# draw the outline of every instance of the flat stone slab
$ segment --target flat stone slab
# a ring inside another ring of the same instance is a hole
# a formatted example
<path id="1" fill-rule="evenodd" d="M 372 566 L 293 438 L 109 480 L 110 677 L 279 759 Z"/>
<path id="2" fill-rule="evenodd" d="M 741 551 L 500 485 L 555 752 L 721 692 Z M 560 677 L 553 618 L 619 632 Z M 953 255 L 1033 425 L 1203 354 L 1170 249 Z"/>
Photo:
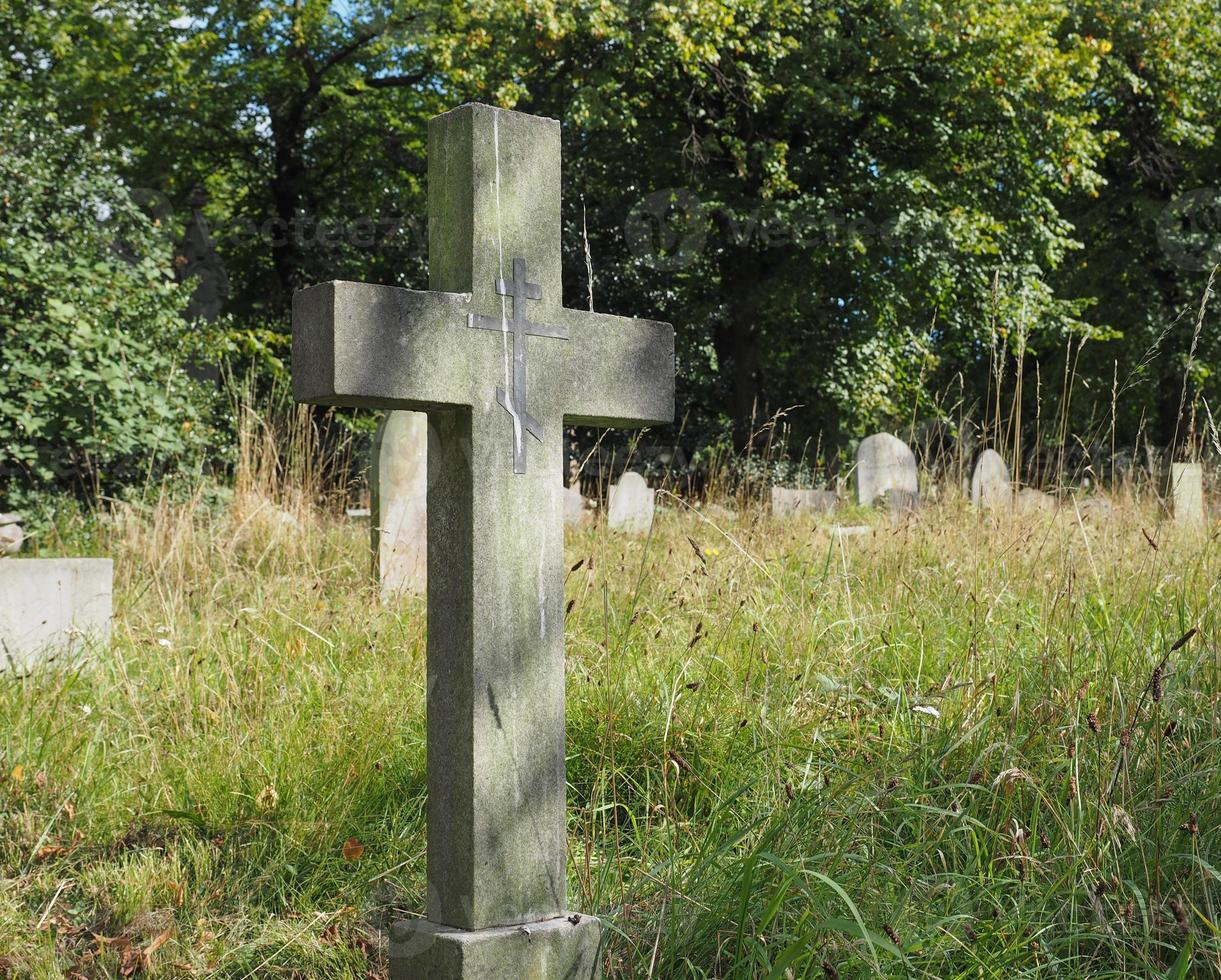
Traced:
<path id="1" fill-rule="evenodd" d="M 798 489 L 771 487 L 771 506 L 773 515 L 778 517 L 791 516 L 800 513 L 828 513 L 835 508 L 837 501 L 836 493 L 830 490 Z"/>
<path id="2" fill-rule="evenodd" d="M 113 565 L 112 559 L 72 558 L 28 559 L 0 558 L 0 670 L 15 669 L 23 672 L 39 664 L 92 647 L 103 646 L 109 641 L 112 615 Z"/>
<path id="3" fill-rule="evenodd" d="M 594 916 L 566 915 L 530 924 L 467 931 L 440 925 L 424 919 L 393 923 L 389 945 L 391 980 L 596 980 L 600 975 L 601 922 Z"/>
<path id="4" fill-rule="evenodd" d="M 1044 512 L 1054 512 L 1058 506 L 1058 500 L 1050 494 L 1035 488 L 1023 487 L 1014 495 L 1014 507 L 1019 514 L 1030 514 Z"/>

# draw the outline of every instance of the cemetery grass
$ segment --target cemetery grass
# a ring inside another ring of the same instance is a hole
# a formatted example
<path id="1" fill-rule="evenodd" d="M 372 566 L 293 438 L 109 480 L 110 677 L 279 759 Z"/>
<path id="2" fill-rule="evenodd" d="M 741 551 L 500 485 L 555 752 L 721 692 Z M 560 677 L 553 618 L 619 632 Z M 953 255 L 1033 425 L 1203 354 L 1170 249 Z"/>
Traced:
<path id="1" fill-rule="evenodd" d="M 904 524 L 869 515 L 869 534 L 839 539 L 820 518 L 778 522 L 752 507 L 713 519 L 670 498 L 648 539 L 620 538 L 596 527 L 567 532 L 570 906 L 604 917 L 608 977 L 1128 977 L 1218 974 L 1219 816 L 1218 547 L 1210 535 L 1179 532 L 1149 503 L 1125 498 L 1104 523 L 1082 520 L 1075 509 L 1023 518 L 979 517 L 957 502 L 940 503 Z M 424 626 L 419 600 L 380 610 L 368 578 L 367 527 L 318 514 L 289 494 L 240 491 L 220 507 L 165 499 L 145 509 L 113 506 L 109 520 L 64 518 L 39 541 L 44 553 L 110 552 L 116 559 L 116 629 L 111 649 L 91 663 L 0 682 L 0 972 L 18 976 L 384 977 L 387 923 L 424 906 Z"/>

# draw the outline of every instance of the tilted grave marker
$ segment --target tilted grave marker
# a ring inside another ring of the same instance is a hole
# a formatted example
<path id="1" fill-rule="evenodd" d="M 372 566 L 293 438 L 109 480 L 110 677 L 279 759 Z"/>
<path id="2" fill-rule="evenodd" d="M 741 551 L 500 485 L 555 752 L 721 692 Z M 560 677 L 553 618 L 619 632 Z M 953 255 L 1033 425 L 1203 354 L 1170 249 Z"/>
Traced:
<path id="1" fill-rule="evenodd" d="M 673 332 L 668 324 L 565 309 L 561 297 L 560 208 L 560 132 L 558 122 L 474 104 L 438 116 L 429 123 L 429 292 L 338 281 L 303 290 L 294 297 L 293 392 L 300 402 L 426 411 L 433 430 L 428 448 L 427 608 L 428 919 L 396 924 L 391 937 L 392 970 L 398 978 L 585 978 L 598 975 L 598 920 L 565 912 L 566 829 L 565 825 L 563 499 L 564 430 L 567 425 L 632 426 L 673 421 Z"/>

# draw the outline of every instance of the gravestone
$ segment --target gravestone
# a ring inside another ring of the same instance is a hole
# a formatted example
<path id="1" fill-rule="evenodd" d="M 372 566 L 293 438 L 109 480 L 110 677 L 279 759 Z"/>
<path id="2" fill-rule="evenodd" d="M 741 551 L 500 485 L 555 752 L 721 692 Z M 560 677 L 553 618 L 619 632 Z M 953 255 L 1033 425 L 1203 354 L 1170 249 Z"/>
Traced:
<path id="1" fill-rule="evenodd" d="M 582 495 L 579 485 L 575 483 L 563 489 L 564 520 L 566 525 L 575 526 L 582 526 L 587 524 L 591 521 L 593 514 L 589 507 L 589 501 Z"/>
<path id="2" fill-rule="evenodd" d="M 426 585 L 427 459 L 428 428 L 426 415 L 418 412 L 390 411 L 382 419 L 374 436 L 370 477 L 371 499 L 370 515 L 374 568 L 383 599 L 406 593 L 424 594 Z"/>
<path id="3" fill-rule="evenodd" d="M 630 534 L 646 534 L 652 525 L 655 506 L 655 492 L 649 488 L 645 479 L 642 475 L 633 471 L 626 471 L 618 482 L 610 487 L 608 492 L 607 521 L 609 529 Z"/>
<path id="4" fill-rule="evenodd" d="M 299 402 L 425 411 L 429 417 L 427 527 L 427 919 L 394 924 L 390 947 L 392 975 L 399 978 L 510 980 L 597 977 L 601 926 L 596 918 L 566 913 L 563 488 L 565 425 L 632 426 L 672 422 L 674 402 L 673 330 L 666 324 L 566 309 L 561 298 L 560 131 L 555 121 L 471 103 L 429 121 L 429 292 L 341 281 L 314 286 L 293 297 L 293 386 Z"/>
<path id="5" fill-rule="evenodd" d="M 1199 463 L 1171 463 L 1170 490 L 1172 512 L 1175 523 L 1190 526 L 1199 526 L 1205 524 L 1205 516 L 1203 490 L 1203 466 Z"/>
<path id="6" fill-rule="evenodd" d="M 984 449 L 978 458 L 973 473 L 971 483 L 971 502 L 976 507 L 984 509 L 1010 508 L 1013 504 L 1013 494 L 1008 469 L 1002 457 L 994 449 Z"/>
<path id="7" fill-rule="evenodd" d="M 1017 512 L 1027 514 L 1055 511 L 1058 501 L 1052 495 L 1038 489 L 1029 487 L 1022 487 L 1014 497 L 1014 507 Z"/>
<path id="8" fill-rule="evenodd" d="M 0 556 L 14 556 L 20 552 L 24 538 L 24 533 L 21 525 L 22 517 L 18 514 L 12 513 L 0 514 Z"/>
<path id="9" fill-rule="evenodd" d="M 0 670 L 26 671 L 42 662 L 62 660 L 83 650 L 105 645 L 109 637 L 112 612 L 113 564 L 110 559 L 61 558 L 43 559 L 5 558 L 0 561 Z"/>
<path id="10" fill-rule="evenodd" d="M 859 504 L 869 506 L 883 500 L 893 511 L 913 509 L 919 502 L 918 471 L 914 454 L 906 444 L 889 433 L 878 433 L 863 439 L 856 452 L 856 474 Z"/>
<path id="11" fill-rule="evenodd" d="M 837 501 L 835 491 L 810 489 L 796 489 L 777 487 L 772 487 L 770 493 L 772 516 L 781 517 L 792 516 L 799 513 L 828 513 L 835 508 Z"/>

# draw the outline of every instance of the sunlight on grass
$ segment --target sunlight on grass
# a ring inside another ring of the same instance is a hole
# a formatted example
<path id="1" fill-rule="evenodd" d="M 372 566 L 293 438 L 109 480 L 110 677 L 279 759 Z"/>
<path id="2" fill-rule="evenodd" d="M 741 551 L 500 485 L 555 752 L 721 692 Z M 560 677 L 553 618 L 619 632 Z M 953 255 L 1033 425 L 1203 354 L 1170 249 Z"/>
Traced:
<path id="1" fill-rule="evenodd" d="M 594 528 L 568 535 L 568 706 L 571 904 L 607 922 L 606 971 L 611 977 L 1008 976 L 1044 974 L 1099 977 L 1167 975 L 1191 933 L 1197 970 L 1221 970 L 1216 930 L 1218 755 L 1215 544 L 1160 523 L 1156 511 L 1127 501 L 1104 522 L 1079 521 L 1075 512 L 997 520 L 945 502 L 911 521 L 843 539 L 809 518 L 780 523 L 752 510 L 718 525 L 681 506 L 661 511 L 651 539 L 623 539 Z M 17 975 L 296 976 L 383 976 L 387 923 L 424 906 L 424 622 L 421 602 L 382 610 L 368 577 L 367 530 L 244 491 L 224 511 L 166 501 L 144 513 L 120 507 L 106 523 L 59 530 L 116 554 L 116 634 L 110 650 L 81 667 L 0 682 L 0 962 Z"/>

